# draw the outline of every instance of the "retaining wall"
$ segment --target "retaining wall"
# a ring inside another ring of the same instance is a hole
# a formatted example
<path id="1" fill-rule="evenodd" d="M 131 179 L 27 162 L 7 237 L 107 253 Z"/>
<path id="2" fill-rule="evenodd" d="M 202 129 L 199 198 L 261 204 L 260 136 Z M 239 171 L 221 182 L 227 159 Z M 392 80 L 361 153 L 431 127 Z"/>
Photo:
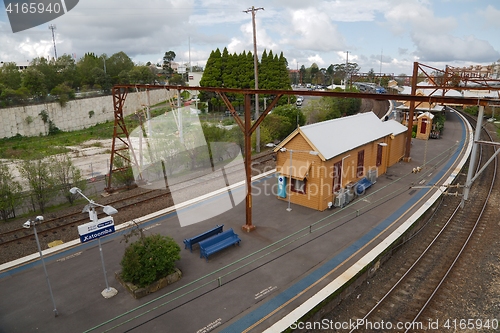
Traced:
<path id="1" fill-rule="evenodd" d="M 40 113 L 44 110 L 48 115 L 48 119 L 59 129 L 65 131 L 71 131 L 86 128 L 101 123 L 114 120 L 113 97 L 110 95 L 99 97 L 71 100 L 62 108 L 58 102 L 1 109 L 0 110 L 0 138 L 7 138 L 15 136 L 18 134 L 24 136 L 34 136 L 45 135 L 48 131 L 49 125 L 42 120 Z M 146 91 L 145 92 L 129 93 L 126 98 L 123 111 L 125 116 L 129 115 L 140 109 L 144 108 L 148 104 Z M 153 105 L 172 97 L 172 94 L 167 91 L 162 89 L 149 91 L 150 105 Z"/>

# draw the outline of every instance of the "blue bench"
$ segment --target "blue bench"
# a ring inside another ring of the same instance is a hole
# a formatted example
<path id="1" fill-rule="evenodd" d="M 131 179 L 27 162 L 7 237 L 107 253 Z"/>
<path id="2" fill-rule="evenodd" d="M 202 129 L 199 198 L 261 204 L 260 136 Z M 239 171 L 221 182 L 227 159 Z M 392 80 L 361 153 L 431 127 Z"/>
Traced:
<path id="1" fill-rule="evenodd" d="M 232 228 L 208 239 L 199 242 L 200 250 L 200 258 L 205 257 L 208 262 L 208 257 L 212 254 L 224 249 L 232 245 L 238 244 L 239 246 L 240 239 L 237 234 L 235 234 Z"/>
<path id="2" fill-rule="evenodd" d="M 203 233 L 193 237 L 192 238 L 184 239 L 185 249 L 189 248 L 192 253 L 192 246 L 195 244 L 214 236 L 223 232 L 223 225 L 217 225 L 216 227 L 209 230 Z"/>
<path id="3" fill-rule="evenodd" d="M 365 190 L 371 186 L 372 184 L 372 183 L 368 178 L 364 177 L 355 184 L 355 191 L 358 196 L 364 194 Z"/>

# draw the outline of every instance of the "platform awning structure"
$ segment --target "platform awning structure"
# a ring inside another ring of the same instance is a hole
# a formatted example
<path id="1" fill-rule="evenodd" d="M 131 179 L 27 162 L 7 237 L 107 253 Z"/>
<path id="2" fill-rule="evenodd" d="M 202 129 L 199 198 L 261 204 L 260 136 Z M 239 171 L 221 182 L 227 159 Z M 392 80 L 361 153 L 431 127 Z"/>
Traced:
<path id="1" fill-rule="evenodd" d="M 292 159 L 292 165 L 290 165 L 290 159 L 287 159 L 282 167 L 278 167 L 277 170 L 278 172 L 287 177 L 291 177 L 295 179 L 302 180 L 308 175 L 309 170 L 311 166 L 311 161 L 306 161 L 294 160 Z"/>

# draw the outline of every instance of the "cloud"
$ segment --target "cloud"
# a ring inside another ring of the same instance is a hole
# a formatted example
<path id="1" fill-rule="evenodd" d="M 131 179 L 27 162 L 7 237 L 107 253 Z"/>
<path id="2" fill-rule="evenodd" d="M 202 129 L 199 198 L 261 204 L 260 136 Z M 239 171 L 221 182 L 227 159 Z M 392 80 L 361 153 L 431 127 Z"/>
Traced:
<path id="1" fill-rule="evenodd" d="M 320 55 L 316 54 L 312 56 L 310 56 L 307 58 L 308 60 L 312 65 L 314 63 L 319 66 L 317 67 L 321 67 L 326 64 L 325 63 L 325 62 Z"/>
<path id="2" fill-rule="evenodd" d="M 291 11 L 291 27 L 287 35 L 298 36 L 294 38 L 284 38 L 282 42 L 299 49 L 305 49 L 313 51 L 331 51 L 342 50 L 346 48 L 346 44 L 343 37 L 337 29 L 336 25 L 332 24 L 329 16 L 325 13 L 321 12 L 314 8 Z"/>
<path id="3" fill-rule="evenodd" d="M 480 39 L 472 35 L 464 36 L 456 36 L 456 31 L 460 25 L 456 18 L 452 17 L 437 17 L 431 9 L 429 2 L 423 1 L 402 1 L 384 14 L 392 32 L 397 35 L 409 34 L 410 37 L 416 49 L 412 52 L 420 61 L 435 62 L 470 61 L 475 62 L 487 62 L 492 60 L 498 58 L 499 54 L 488 41 Z M 493 21 L 500 20 L 500 12 L 496 11 L 492 8 L 487 8 L 491 14 L 488 14 L 488 19 Z M 484 11 L 483 15 L 487 15 Z"/>
<path id="4" fill-rule="evenodd" d="M 489 5 L 484 9 L 478 10 L 477 14 L 481 18 L 476 21 L 481 22 L 482 26 L 487 28 L 489 29 L 496 28 L 500 28 L 500 10 L 497 9 L 490 5 Z"/>
<path id="5" fill-rule="evenodd" d="M 473 36 L 468 36 L 460 38 L 449 35 L 430 35 L 414 34 L 412 38 L 417 48 L 416 55 L 423 61 L 437 61 L 435 62 L 458 61 L 487 62 L 498 58 L 500 53 L 493 48 L 489 42 L 478 39 Z"/>

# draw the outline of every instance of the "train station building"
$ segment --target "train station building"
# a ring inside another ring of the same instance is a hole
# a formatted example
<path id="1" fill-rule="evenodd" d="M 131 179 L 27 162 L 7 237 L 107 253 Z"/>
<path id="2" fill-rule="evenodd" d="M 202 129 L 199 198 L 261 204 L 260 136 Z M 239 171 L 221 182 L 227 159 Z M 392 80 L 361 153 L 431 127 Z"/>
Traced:
<path id="1" fill-rule="evenodd" d="M 276 156 L 276 171 L 278 175 L 278 199 L 322 211 L 335 205 L 335 200 L 338 196 L 351 195 L 354 187 L 359 181 L 375 182 L 377 177 L 385 173 L 389 167 L 400 161 L 404 157 L 407 127 L 394 120 L 381 121 L 373 112 L 369 112 L 299 127 L 293 132 L 275 148 Z"/>

